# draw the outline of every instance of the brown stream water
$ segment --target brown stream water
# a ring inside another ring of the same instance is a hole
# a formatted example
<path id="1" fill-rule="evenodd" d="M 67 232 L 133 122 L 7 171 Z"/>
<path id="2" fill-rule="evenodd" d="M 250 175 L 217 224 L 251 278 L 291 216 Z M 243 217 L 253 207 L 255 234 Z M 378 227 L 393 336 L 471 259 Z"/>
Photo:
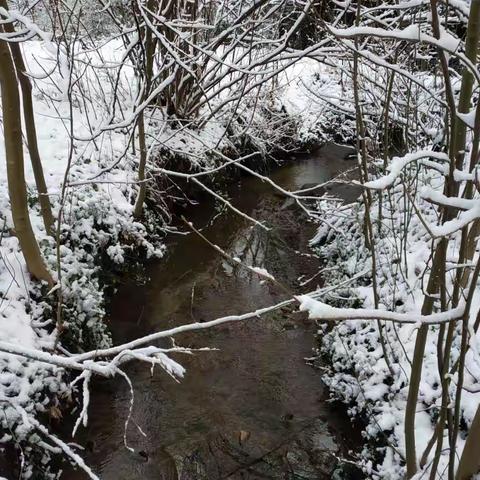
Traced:
<path id="1" fill-rule="evenodd" d="M 335 478 L 354 478 L 332 473 L 337 465 L 335 458 L 356 444 L 355 433 L 342 410 L 327 403 L 328 395 L 320 380 L 320 373 L 306 362 L 315 346 L 315 325 L 292 307 L 283 309 L 265 317 L 177 336 L 176 344 L 191 347 L 213 347 L 220 350 L 173 357 L 187 369 L 185 377 L 179 384 L 158 368 L 152 376 L 148 364 L 130 363 L 126 371 L 132 381 L 135 393 L 132 419 L 127 434 L 128 445 L 136 450 L 132 453 L 124 447 L 124 425 L 131 399 L 129 387 L 120 377 L 112 381 L 97 381 L 92 392 L 89 423 L 76 441 L 86 446 L 85 458 L 102 480 L 138 479 L 155 480 L 286 479 L 311 480 Z M 146 284 L 139 285 L 132 279 L 121 285 L 111 302 L 109 320 L 115 344 L 144 334 L 191 322 L 211 320 L 220 316 L 243 313 L 273 304 L 285 298 L 284 294 L 242 269 L 234 269 L 197 235 L 171 235 L 167 256 L 148 268 Z M 320 264 L 307 247 L 315 229 L 291 201 L 277 195 L 271 187 L 257 178 L 248 177 L 228 189 L 229 198 L 236 207 L 273 228 L 270 232 L 263 231 L 230 211 L 217 216 L 212 202 L 187 209 L 187 216 L 211 241 L 248 264 L 264 268 L 296 292 L 302 292 L 297 279 L 315 274 Z M 290 189 L 325 181 L 355 164 L 343 159 L 350 150 L 330 145 L 304 159 L 299 159 L 273 171 L 270 177 L 280 185 Z M 87 478 L 79 472 L 65 472 L 63 479 Z M 350 189 L 334 192 L 347 197 L 355 196 Z M 313 281 L 307 290 L 316 288 Z"/>

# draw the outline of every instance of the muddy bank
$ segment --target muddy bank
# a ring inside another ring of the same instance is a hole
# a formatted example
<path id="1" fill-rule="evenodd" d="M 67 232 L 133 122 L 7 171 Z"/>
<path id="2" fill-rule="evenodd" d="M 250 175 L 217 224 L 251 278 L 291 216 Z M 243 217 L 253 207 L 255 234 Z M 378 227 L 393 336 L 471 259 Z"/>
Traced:
<path id="1" fill-rule="evenodd" d="M 326 402 L 328 395 L 321 383 L 319 373 L 305 363 L 315 345 L 315 326 L 301 314 L 289 308 L 255 320 L 176 337 L 176 344 L 196 348 L 207 346 L 220 350 L 174 358 L 188 368 L 184 380 L 179 384 L 159 370 L 152 373 L 145 365 L 133 364 L 126 370 L 134 386 L 133 420 L 126 434 L 128 445 L 136 451 L 132 453 L 124 447 L 124 426 L 132 394 L 125 380 L 97 381 L 92 396 L 89 425 L 77 440 L 87 447 L 86 459 L 102 479 L 181 479 L 185 480 L 246 479 L 326 479 L 339 472 L 336 457 L 344 454 L 357 443 L 356 434 L 342 412 Z M 284 295 L 244 270 L 233 268 L 196 235 L 171 235 L 168 257 L 148 268 L 148 280 L 144 285 L 127 280 L 113 297 L 109 317 L 115 344 L 144 334 L 194 321 L 210 320 L 220 316 L 247 312 L 283 300 Z M 248 264 L 263 267 L 296 292 L 314 289 L 314 283 L 303 289 L 300 280 L 316 274 L 319 260 L 312 256 L 307 246 L 316 226 L 308 223 L 291 201 L 275 194 L 271 187 L 256 178 L 244 178 L 228 189 L 232 204 L 270 227 L 270 232 L 253 226 L 246 220 L 209 202 L 188 209 L 188 219 L 212 241 Z M 322 183 L 354 163 L 343 158 L 350 151 L 335 147 L 329 147 L 272 172 L 271 178 L 285 188 L 299 188 L 311 183 Z M 81 473 L 66 472 L 64 478 L 85 478 Z M 334 193 L 352 197 L 352 191 Z"/>

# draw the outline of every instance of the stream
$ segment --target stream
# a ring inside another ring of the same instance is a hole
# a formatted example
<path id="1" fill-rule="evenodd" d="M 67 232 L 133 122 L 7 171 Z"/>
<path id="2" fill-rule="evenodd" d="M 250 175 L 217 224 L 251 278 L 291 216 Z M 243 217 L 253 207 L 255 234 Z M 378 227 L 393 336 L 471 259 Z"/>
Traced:
<path id="1" fill-rule="evenodd" d="M 328 394 L 320 379 L 320 372 L 307 363 L 316 345 L 315 325 L 293 307 L 286 307 L 264 317 L 179 335 L 175 339 L 177 345 L 196 348 L 211 347 L 219 350 L 186 355 L 176 354 L 173 358 L 186 368 L 186 376 L 178 383 L 157 367 L 152 376 L 148 365 L 134 361 L 125 369 L 134 387 L 133 415 L 126 436 L 131 452 L 124 447 L 124 426 L 131 400 L 130 388 L 123 378 L 96 381 L 91 396 L 89 423 L 76 441 L 86 446 L 85 459 L 102 480 L 176 480 L 265 479 L 312 480 L 336 478 L 362 478 L 352 474 L 340 473 L 336 459 L 359 445 L 358 432 L 351 425 L 344 410 L 328 402 Z M 140 285 L 132 278 L 121 284 L 111 301 L 109 320 L 115 344 L 149 333 L 188 323 L 207 321 L 226 315 L 244 313 L 277 303 L 286 297 L 284 293 L 239 266 L 234 268 L 196 234 L 177 235 L 171 234 L 166 257 L 147 267 L 147 281 Z M 301 289 L 298 277 L 309 278 L 318 271 L 320 263 L 307 248 L 315 230 L 291 199 L 283 197 L 257 177 L 245 177 L 227 189 L 233 205 L 272 228 L 266 232 L 231 211 L 219 211 L 211 201 L 187 209 L 186 216 L 207 238 L 247 264 L 264 268 L 297 293 L 315 289 L 315 280 Z M 297 189 L 307 184 L 322 183 L 355 164 L 345 158 L 351 149 L 330 145 L 304 158 L 300 158 L 272 171 L 270 178 L 286 189 Z M 351 202 L 356 193 L 344 187 L 334 191 Z M 69 471 L 61 477 L 69 480 L 87 478 L 83 473 Z"/>

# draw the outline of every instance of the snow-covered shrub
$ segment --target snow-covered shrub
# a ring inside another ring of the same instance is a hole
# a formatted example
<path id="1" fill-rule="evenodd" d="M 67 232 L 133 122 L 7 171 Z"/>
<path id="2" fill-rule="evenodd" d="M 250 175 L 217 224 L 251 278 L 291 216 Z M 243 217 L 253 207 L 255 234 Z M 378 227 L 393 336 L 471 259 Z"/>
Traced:
<path id="1" fill-rule="evenodd" d="M 319 354 L 328 360 L 322 378 L 334 399 L 345 402 L 351 415 L 360 417 L 367 423 L 363 434 L 366 440 L 366 445 L 360 457 L 362 465 L 369 478 L 397 480 L 403 478 L 404 416 L 416 330 L 416 325 L 368 320 L 346 320 L 332 325 L 320 324 L 318 332 Z M 422 303 L 426 268 L 430 259 L 430 238 L 418 216 L 414 215 L 403 185 L 399 184 L 391 192 L 376 196 L 370 210 L 375 233 L 376 273 L 379 309 L 400 312 L 418 311 Z M 328 286 L 347 282 L 347 286 L 336 290 L 323 300 L 332 306 L 374 309 L 372 289 L 372 263 L 369 247 L 364 243 L 362 207 L 361 203 L 327 211 L 324 207 L 322 215 L 326 223 L 320 227 L 312 243 L 324 260 L 325 278 Z M 436 350 L 439 327 L 434 325 L 430 329 L 417 409 L 417 435 L 419 452 L 423 452 L 433 433 L 441 401 L 441 392 Z M 471 423 L 478 400 L 467 391 L 462 400 L 462 414 L 464 429 Z M 437 218 L 436 209 L 427 201 L 417 198 L 417 206 L 424 221 L 434 224 Z M 440 190 L 444 182 L 441 176 L 420 170 L 416 177 L 420 185 L 431 185 Z M 473 352 L 467 359 L 467 369 L 473 380 L 480 372 Z M 456 335 L 452 348 L 452 360 L 458 359 L 461 335 Z M 459 241 L 452 243 L 447 258 L 454 258 Z M 448 451 L 440 459 L 444 467 L 448 461 Z M 381 224 L 378 214 L 379 201 L 383 206 Z M 387 351 L 388 363 L 383 350 Z M 451 393 L 456 389 L 452 384 Z"/>

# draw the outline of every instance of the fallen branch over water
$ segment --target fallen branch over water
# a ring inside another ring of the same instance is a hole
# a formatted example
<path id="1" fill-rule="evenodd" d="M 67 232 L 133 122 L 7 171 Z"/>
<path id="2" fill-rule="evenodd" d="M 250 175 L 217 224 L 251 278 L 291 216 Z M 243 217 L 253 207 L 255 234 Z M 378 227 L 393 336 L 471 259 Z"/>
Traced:
<path id="1" fill-rule="evenodd" d="M 434 313 L 430 315 L 421 315 L 415 312 L 407 313 L 400 313 L 383 310 L 370 309 L 337 308 L 314 299 L 307 295 L 297 297 L 300 303 L 300 310 L 308 312 L 310 319 L 330 321 L 353 320 L 382 320 L 405 324 L 421 324 L 425 325 L 442 324 L 460 320 L 463 318 L 465 311 L 465 305 L 443 312 Z"/>

